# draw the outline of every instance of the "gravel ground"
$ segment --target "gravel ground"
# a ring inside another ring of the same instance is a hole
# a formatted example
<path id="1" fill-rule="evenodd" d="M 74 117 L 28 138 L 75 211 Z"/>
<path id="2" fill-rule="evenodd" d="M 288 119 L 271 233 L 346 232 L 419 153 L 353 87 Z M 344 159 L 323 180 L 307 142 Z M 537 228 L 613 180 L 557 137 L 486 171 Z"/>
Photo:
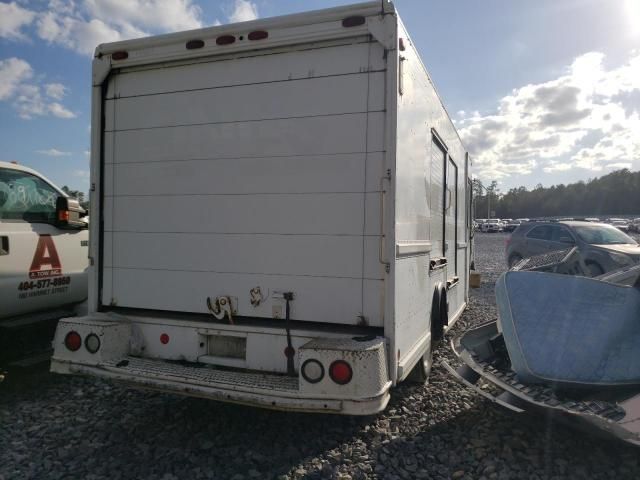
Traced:
<path id="1" fill-rule="evenodd" d="M 550 418 L 509 412 L 486 401 L 455 383 L 440 367 L 435 367 L 428 386 L 402 385 L 393 391 L 392 400 L 385 413 L 370 417 L 349 417 L 275 412 L 196 399 L 134 390 L 94 379 L 54 375 L 38 370 L 0 386 L 0 480 L 37 478 L 52 479 L 159 479 L 163 480 L 213 478 L 238 480 L 270 478 L 287 479 L 477 479 L 562 479 L 567 478 L 640 479 L 639 450 L 608 438 L 604 439 L 554 423 Z M 476 265 L 483 275 L 481 289 L 472 290 L 470 306 L 451 334 L 460 333 L 466 326 L 495 318 L 493 283 L 504 267 L 504 234 L 476 234 Z M 446 342 L 436 352 L 436 359 L 453 358 Z"/>

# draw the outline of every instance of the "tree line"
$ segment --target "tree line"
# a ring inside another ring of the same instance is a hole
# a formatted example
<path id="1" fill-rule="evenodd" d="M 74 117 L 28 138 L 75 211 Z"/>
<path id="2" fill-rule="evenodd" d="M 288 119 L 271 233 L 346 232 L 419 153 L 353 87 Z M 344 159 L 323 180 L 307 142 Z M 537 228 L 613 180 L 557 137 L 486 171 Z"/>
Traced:
<path id="1" fill-rule="evenodd" d="M 597 178 L 565 185 L 561 184 L 545 188 L 540 184 L 530 191 L 525 187 L 512 188 L 506 193 L 501 193 L 495 181 L 485 188 L 478 181 L 474 181 L 475 218 L 486 218 L 488 209 L 493 212 L 492 217 L 503 218 L 529 218 L 559 216 L 577 216 L 640 215 L 640 171 L 632 172 L 627 169 L 621 169 Z"/>

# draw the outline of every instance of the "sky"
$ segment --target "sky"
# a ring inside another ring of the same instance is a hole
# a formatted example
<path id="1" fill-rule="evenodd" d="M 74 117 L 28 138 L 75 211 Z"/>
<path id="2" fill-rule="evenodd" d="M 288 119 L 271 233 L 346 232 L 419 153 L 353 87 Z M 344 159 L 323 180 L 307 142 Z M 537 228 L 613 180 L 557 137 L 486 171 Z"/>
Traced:
<path id="1" fill-rule="evenodd" d="M 498 181 L 501 192 L 523 185 L 529 188 L 587 180 L 621 168 L 640 170 L 640 0 L 395 0 L 395 4 L 473 160 L 473 175 L 484 182 Z M 344 5 L 354 2 L 335 0 L 31 0 L 0 1 L 0 160 L 17 162 L 35 168 L 60 186 L 66 185 L 75 190 L 88 191 L 91 58 L 96 45 L 105 42 Z"/>

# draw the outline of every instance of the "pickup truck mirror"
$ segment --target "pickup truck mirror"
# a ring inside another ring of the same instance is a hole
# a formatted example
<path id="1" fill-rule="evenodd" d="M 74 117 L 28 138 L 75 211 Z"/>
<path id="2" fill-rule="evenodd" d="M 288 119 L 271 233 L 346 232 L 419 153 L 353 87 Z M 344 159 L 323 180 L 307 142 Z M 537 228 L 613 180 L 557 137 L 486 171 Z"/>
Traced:
<path id="1" fill-rule="evenodd" d="M 77 199 L 62 196 L 58 196 L 56 202 L 56 225 L 60 228 L 64 228 L 79 229 L 87 227 L 87 223 L 79 219 L 86 215 L 86 211 L 81 207 Z"/>

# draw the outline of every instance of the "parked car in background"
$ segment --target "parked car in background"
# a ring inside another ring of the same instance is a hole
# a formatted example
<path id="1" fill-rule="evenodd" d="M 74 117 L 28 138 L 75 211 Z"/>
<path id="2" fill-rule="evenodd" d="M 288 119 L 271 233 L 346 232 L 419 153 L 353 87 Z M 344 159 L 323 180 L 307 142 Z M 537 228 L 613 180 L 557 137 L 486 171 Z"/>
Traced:
<path id="1" fill-rule="evenodd" d="M 629 227 L 630 231 L 637 232 L 635 233 L 640 233 L 640 218 L 635 218 L 635 219 L 631 221 Z"/>
<path id="2" fill-rule="evenodd" d="M 616 220 L 612 220 L 611 225 L 626 233 L 629 232 L 629 224 L 626 220 L 618 219 Z"/>
<path id="3" fill-rule="evenodd" d="M 494 233 L 503 231 L 504 227 L 500 219 L 489 219 L 481 225 L 481 231 L 487 233 Z"/>
<path id="4" fill-rule="evenodd" d="M 515 231 L 518 226 L 522 223 L 521 220 L 517 219 L 515 220 L 511 220 L 506 223 L 503 228 L 504 233 L 505 232 L 511 232 Z"/>
<path id="5" fill-rule="evenodd" d="M 588 222 L 600 222 L 600 219 L 596 217 L 586 217 L 584 220 Z"/>
<path id="6" fill-rule="evenodd" d="M 582 221 L 567 221 L 565 222 L 545 222 L 524 224 L 515 231 L 507 241 L 506 252 L 507 263 L 510 267 L 524 258 L 545 253 L 550 251 L 566 249 L 577 246 L 593 277 L 612 270 L 640 262 L 640 245 L 633 239 L 612 225 L 601 223 L 593 223 Z"/>

